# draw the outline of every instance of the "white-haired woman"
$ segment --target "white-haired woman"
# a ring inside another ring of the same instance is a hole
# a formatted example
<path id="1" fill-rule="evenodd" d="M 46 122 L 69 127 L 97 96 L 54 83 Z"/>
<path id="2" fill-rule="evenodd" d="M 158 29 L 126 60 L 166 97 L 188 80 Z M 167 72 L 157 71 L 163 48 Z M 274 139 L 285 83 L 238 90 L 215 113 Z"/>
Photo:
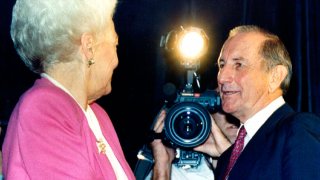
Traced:
<path id="1" fill-rule="evenodd" d="M 11 34 L 16 50 L 28 68 L 41 76 L 29 90 L 21 97 L 12 114 L 9 123 L 3 147 L 3 171 L 5 179 L 127 179 L 134 179 L 134 176 L 125 158 L 116 133 L 107 113 L 94 101 L 111 92 L 111 82 L 113 71 L 118 63 L 116 48 L 118 41 L 112 18 L 116 4 L 116 0 L 17 0 L 14 6 L 12 17 Z"/>

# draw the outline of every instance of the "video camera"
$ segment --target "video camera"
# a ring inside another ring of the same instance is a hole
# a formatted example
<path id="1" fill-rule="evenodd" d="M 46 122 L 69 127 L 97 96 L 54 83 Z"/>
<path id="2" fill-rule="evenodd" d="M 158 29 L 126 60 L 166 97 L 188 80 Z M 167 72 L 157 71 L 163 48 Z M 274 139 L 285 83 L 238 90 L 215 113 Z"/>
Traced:
<path id="1" fill-rule="evenodd" d="M 203 143 L 207 138 L 211 130 L 211 119 L 210 114 L 214 112 L 219 108 L 220 104 L 220 98 L 216 91 L 208 90 L 202 93 L 185 93 L 183 92 L 179 93 L 173 105 L 167 106 L 167 113 L 165 121 L 164 132 L 164 139 L 168 141 L 171 146 L 176 147 L 188 149 L 195 147 Z"/>
<path id="2" fill-rule="evenodd" d="M 208 43 L 208 38 L 202 29 L 193 27 L 185 28 L 181 27 L 180 29 L 171 31 L 167 34 L 161 37 L 160 46 L 169 53 L 174 53 L 174 57 L 178 59 L 186 71 L 186 80 L 182 89 L 177 92 L 175 85 L 168 83 L 164 86 L 165 101 L 164 108 L 167 112 L 166 118 L 164 124 L 164 128 L 161 134 L 151 131 L 148 138 L 148 142 L 161 138 L 164 144 L 176 149 L 176 157 L 173 163 L 179 167 L 186 168 L 195 168 L 199 166 L 205 154 L 194 151 L 193 148 L 200 145 L 206 141 L 211 131 L 211 118 L 210 114 L 221 109 L 221 101 L 217 92 L 213 90 L 206 90 L 203 92 L 194 92 L 200 88 L 200 78 L 197 74 L 197 71 L 200 66 L 200 57 L 206 52 Z M 144 179 L 152 168 L 153 160 L 152 151 L 146 143 L 139 151 L 137 156 L 138 160 L 134 172 L 137 179 Z M 156 117 L 153 124 L 157 121 Z M 194 86 L 196 83 L 196 89 Z"/>
<path id="3" fill-rule="evenodd" d="M 177 149 L 177 156 L 174 162 L 179 166 L 184 166 L 195 167 L 199 165 L 201 158 L 203 154 L 192 150 L 193 148 L 202 144 L 206 141 L 211 131 L 211 118 L 210 114 L 218 111 L 221 105 L 220 95 L 215 90 L 206 90 L 200 93 L 194 91 L 194 79 L 199 90 L 200 88 L 199 76 L 197 75 L 197 71 L 200 66 L 199 58 L 206 52 L 208 41 L 207 37 L 203 30 L 193 27 L 186 29 L 182 28 L 178 31 L 172 31 L 161 38 L 160 46 L 170 51 L 178 51 L 178 55 L 181 65 L 186 69 L 186 81 L 183 88 L 177 94 L 174 85 L 169 83 L 164 86 L 164 94 L 171 96 L 166 101 L 165 108 L 167 111 L 162 137 L 164 143 L 168 146 L 170 146 Z"/>
<path id="4" fill-rule="evenodd" d="M 194 151 L 191 149 L 202 144 L 206 141 L 211 131 L 211 119 L 210 114 L 216 112 L 220 107 L 221 101 L 219 96 L 217 92 L 212 90 L 207 90 L 202 93 L 190 93 L 180 92 L 175 100 L 171 106 L 166 106 L 167 112 L 163 132 L 163 142 L 167 145 L 177 149 L 178 153 L 174 163 L 175 163 L 179 166 L 186 166 L 194 167 L 199 165 L 202 156 L 201 153 Z"/>

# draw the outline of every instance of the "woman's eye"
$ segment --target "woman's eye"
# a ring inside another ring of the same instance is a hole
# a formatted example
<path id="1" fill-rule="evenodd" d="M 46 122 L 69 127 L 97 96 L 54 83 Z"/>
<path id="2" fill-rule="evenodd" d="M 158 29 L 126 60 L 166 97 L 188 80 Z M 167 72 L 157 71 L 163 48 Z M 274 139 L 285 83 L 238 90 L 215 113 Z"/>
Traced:
<path id="1" fill-rule="evenodd" d="M 218 65 L 219 69 L 220 69 L 224 67 L 224 64 L 223 63 L 219 63 Z"/>

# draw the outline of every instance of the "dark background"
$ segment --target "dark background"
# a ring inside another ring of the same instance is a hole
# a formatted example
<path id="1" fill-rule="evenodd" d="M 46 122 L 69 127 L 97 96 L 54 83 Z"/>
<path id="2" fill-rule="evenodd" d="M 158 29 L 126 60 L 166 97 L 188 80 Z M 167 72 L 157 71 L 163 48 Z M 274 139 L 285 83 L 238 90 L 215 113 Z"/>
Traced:
<path id="1" fill-rule="evenodd" d="M 162 88 L 166 82 L 174 82 L 179 88 L 184 69 L 165 57 L 163 51 L 159 46 L 161 36 L 180 26 L 194 26 L 202 28 L 207 34 L 209 38 L 209 51 L 201 63 L 199 71 L 201 78 L 202 89 L 213 89 L 216 85 L 217 68 L 215 63 L 223 42 L 227 37 L 229 30 L 235 26 L 245 24 L 255 24 L 279 35 L 287 47 L 292 59 L 293 69 L 293 75 L 289 91 L 284 98 L 296 111 L 309 111 L 320 115 L 320 79 L 318 73 L 320 69 L 320 1 L 315 0 L 175 0 L 120 0 L 114 19 L 119 39 L 118 53 L 119 59 L 119 65 L 114 74 L 113 81 L 113 90 L 111 94 L 98 100 L 98 103 L 104 107 L 112 119 L 119 136 L 125 154 L 132 168 L 134 168 L 136 161 L 136 154 L 146 138 L 147 132 L 155 116 L 163 104 L 164 99 Z M 14 49 L 9 34 L 12 7 L 15 0 L 1 0 L 0 5 L 0 113 L 1 124 L 5 129 L 5 124 L 8 120 L 11 112 L 21 94 L 32 85 L 37 76 L 27 69 L 17 55 Z"/>

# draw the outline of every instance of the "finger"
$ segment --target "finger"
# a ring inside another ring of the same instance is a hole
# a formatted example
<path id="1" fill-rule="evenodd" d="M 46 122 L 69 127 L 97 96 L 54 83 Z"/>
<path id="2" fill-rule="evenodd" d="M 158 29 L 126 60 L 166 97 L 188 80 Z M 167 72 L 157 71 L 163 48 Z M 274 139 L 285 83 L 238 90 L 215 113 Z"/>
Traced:
<path id="1" fill-rule="evenodd" d="M 211 123 L 211 128 L 213 132 L 216 131 L 220 131 L 220 129 L 216 123 L 213 117 L 211 115 L 211 121 L 212 125 Z"/>
<path id="2" fill-rule="evenodd" d="M 154 131 L 159 132 L 161 132 L 162 128 L 163 130 L 163 125 L 166 113 L 165 114 L 165 110 L 162 110 L 159 115 L 158 114 L 157 120 L 154 126 Z"/>
<path id="3" fill-rule="evenodd" d="M 211 132 L 213 135 L 215 140 L 220 137 L 221 139 L 221 137 L 225 137 L 225 136 L 220 128 L 216 123 L 214 119 L 211 117 L 211 121 L 212 123 L 211 128 Z"/>
<path id="4" fill-rule="evenodd" d="M 164 121 L 162 121 L 161 124 L 159 124 L 158 128 L 154 131 L 158 132 L 162 132 L 162 131 L 164 127 Z"/>

